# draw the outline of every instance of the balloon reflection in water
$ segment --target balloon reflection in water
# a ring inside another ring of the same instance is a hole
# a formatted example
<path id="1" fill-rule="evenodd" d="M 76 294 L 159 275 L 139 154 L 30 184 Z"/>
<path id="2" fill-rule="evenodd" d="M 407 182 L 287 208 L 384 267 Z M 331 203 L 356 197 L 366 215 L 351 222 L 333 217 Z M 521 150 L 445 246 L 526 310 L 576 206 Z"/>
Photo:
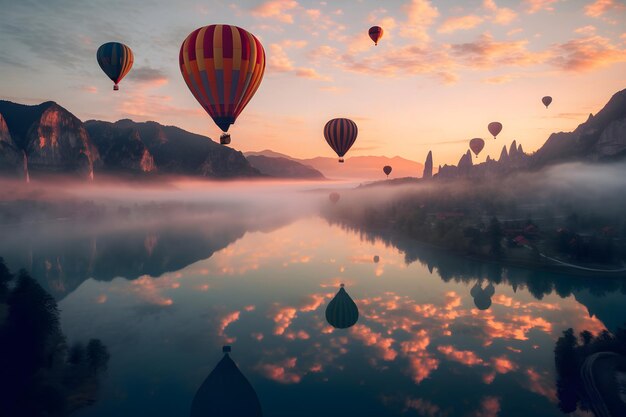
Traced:
<path id="1" fill-rule="evenodd" d="M 197 391 L 192 403 L 190 417 L 229 417 L 233 416 L 244 417 L 262 417 L 261 406 L 255 390 L 230 357 L 228 353 L 232 350 L 230 346 L 223 346 L 224 356 L 205 380 Z"/>
<path id="2" fill-rule="evenodd" d="M 327 322 L 332 326 L 339 329 L 344 329 L 353 326 L 358 320 L 359 313 L 357 305 L 355 303 L 347 293 L 344 288 L 344 284 L 341 284 L 341 287 L 335 296 L 329 303 L 325 313 Z"/>
<path id="3" fill-rule="evenodd" d="M 480 310 L 487 310 L 491 306 L 492 302 L 491 298 L 494 294 L 495 290 L 494 286 L 490 283 L 483 289 L 481 285 L 477 282 L 472 288 L 470 292 L 471 296 L 473 297 L 475 306 Z"/>

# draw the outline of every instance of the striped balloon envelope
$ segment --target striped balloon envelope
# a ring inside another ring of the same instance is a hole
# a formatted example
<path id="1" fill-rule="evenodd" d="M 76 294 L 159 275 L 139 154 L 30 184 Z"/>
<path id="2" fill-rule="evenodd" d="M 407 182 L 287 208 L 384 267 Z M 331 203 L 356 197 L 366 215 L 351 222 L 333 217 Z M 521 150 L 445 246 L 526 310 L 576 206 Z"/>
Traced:
<path id="1" fill-rule="evenodd" d="M 355 142 L 358 134 L 358 129 L 356 123 L 349 119 L 343 118 L 336 118 L 327 122 L 324 128 L 324 136 L 327 142 L 330 146 L 337 154 L 339 157 L 339 162 L 343 163 L 344 161 L 343 157 Z"/>
<path id="2" fill-rule="evenodd" d="M 115 42 L 109 42 L 100 46 L 97 51 L 97 61 L 103 71 L 114 83 L 113 89 L 117 91 L 119 88 L 118 84 L 128 73 L 132 67 L 134 60 L 134 56 L 131 49 L 127 46 L 121 43 Z"/>
<path id="3" fill-rule="evenodd" d="M 329 303 L 325 313 L 327 322 L 335 328 L 343 329 L 351 327 L 358 321 L 358 308 L 355 303 L 347 293 L 344 288 L 344 284 L 341 284 L 341 287 L 335 296 Z"/>
<path id="4" fill-rule="evenodd" d="M 222 131 L 226 133 L 249 102 L 261 84 L 266 64 L 265 52 L 259 40 L 252 34 L 237 26 L 218 24 L 198 28 L 188 35 L 180 48 L 179 61 L 182 76 L 193 95 Z"/>

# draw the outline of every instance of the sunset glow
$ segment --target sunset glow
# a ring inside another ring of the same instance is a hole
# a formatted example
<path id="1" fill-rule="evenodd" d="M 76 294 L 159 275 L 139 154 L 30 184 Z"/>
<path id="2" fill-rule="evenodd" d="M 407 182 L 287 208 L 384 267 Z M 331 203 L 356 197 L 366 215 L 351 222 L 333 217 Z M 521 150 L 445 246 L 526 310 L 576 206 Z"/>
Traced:
<path id="1" fill-rule="evenodd" d="M 504 129 L 497 142 L 488 141 L 481 158 L 497 157 L 502 146 L 516 139 L 527 152 L 536 150 L 552 132 L 569 131 L 601 108 L 611 94 L 623 87 L 623 75 L 626 71 L 626 7 L 617 0 L 550 1 L 530 0 L 519 2 L 487 0 L 456 4 L 424 0 L 339 2 L 282 0 L 233 2 L 168 2 L 158 0 L 123 4 L 52 2 L 15 2 L 0 15 L 4 47 L 1 62 L 0 98 L 33 104 L 53 99 L 83 119 L 157 121 L 217 138 L 220 132 L 186 88 L 178 67 L 178 50 L 186 35 L 197 27 L 213 23 L 234 23 L 254 33 L 265 46 L 268 64 L 262 86 L 231 130 L 234 148 L 245 150 L 271 149 L 298 157 L 333 156 L 322 136 L 322 125 L 332 117 L 349 116 L 359 124 L 359 139 L 350 155 L 399 155 L 422 162 L 429 150 L 433 150 L 435 165 L 457 162 L 470 137 L 487 137 L 486 124 L 493 120 L 503 121 Z M 95 49 L 110 38 L 126 42 L 135 52 L 135 65 L 116 95 L 95 61 Z M 385 36 L 375 48 L 366 31 L 373 23 L 384 27 Z M 549 111 L 541 105 L 540 98 L 547 94 L 555 97 Z"/>

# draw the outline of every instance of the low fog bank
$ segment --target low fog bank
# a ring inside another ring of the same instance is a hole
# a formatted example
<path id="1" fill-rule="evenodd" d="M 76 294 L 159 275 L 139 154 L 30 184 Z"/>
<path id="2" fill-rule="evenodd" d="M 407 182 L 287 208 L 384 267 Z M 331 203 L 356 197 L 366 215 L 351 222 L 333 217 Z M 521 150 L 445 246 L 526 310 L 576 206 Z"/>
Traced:
<path id="1" fill-rule="evenodd" d="M 251 232 L 269 232 L 288 225 L 300 218 L 317 214 L 320 194 L 305 191 L 319 188 L 319 183 L 264 181 L 238 181 L 214 182 L 177 179 L 163 184 L 138 182 L 117 183 L 113 182 L 79 183 L 68 181 L 22 183 L 7 181 L 0 182 L 3 191 L 0 204 L 0 257 L 4 257 L 10 269 L 26 268 L 57 299 L 63 298 L 89 278 L 106 281 L 119 277 L 133 280 L 146 275 L 156 277 L 165 273 L 179 270 L 195 262 L 206 259 Z"/>
<path id="2" fill-rule="evenodd" d="M 482 209 L 487 214 L 498 214 L 499 210 L 515 211 L 522 215 L 531 214 L 535 209 L 592 211 L 608 216 L 621 215 L 626 207 L 626 163 L 597 165 L 578 163 L 571 163 L 551 167 L 537 172 L 515 174 L 504 178 L 461 179 L 451 180 L 416 180 L 410 183 L 397 185 L 387 184 L 383 181 L 341 193 L 341 202 L 357 210 L 369 207 L 382 207 L 401 200 L 412 200 L 423 203 L 446 200 L 446 207 L 463 209 L 472 206 Z"/>
<path id="3" fill-rule="evenodd" d="M 173 178 L 165 181 L 114 181 L 76 182 L 59 177 L 55 180 L 27 183 L 4 179 L 0 181 L 0 227 L 59 221 L 85 221 L 94 225 L 114 220 L 116 225 L 135 226 L 147 222 L 180 221 L 199 220 L 208 215 L 214 217 L 221 212 L 225 218 L 232 217 L 246 218 L 251 222 L 263 223 L 263 217 L 287 218 L 313 214 L 317 196 L 303 191 L 319 188 L 320 182 L 262 180 L 248 181 L 208 181 Z"/>
<path id="4" fill-rule="evenodd" d="M 593 165 L 572 162 L 535 172 L 520 173 L 503 178 L 480 178 L 447 180 L 417 180 L 407 184 L 394 185 L 382 182 L 341 193 L 337 202 L 328 201 L 321 212 L 331 222 L 355 229 L 395 233 L 451 251 L 482 259 L 495 260 L 535 268 L 550 268 L 590 274 L 608 272 L 626 275 L 626 163 Z"/>

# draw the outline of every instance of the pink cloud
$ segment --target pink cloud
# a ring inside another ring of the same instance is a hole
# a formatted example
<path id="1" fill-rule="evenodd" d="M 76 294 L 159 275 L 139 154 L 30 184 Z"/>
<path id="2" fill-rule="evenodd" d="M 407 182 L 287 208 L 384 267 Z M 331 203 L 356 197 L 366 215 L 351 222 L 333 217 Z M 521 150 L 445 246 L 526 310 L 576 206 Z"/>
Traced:
<path id="1" fill-rule="evenodd" d="M 540 53 L 530 52 L 527 48 L 528 40 L 508 41 L 496 41 L 490 33 L 483 33 L 478 40 L 467 43 L 451 45 L 451 52 L 461 63 L 467 67 L 475 69 L 485 69 L 498 68 L 504 66 L 528 66 L 541 63 L 548 57 L 545 53 Z"/>
<path id="2" fill-rule="evenodd" d="M 481 402 L 481 408 L 471 415 L 474 417 L 497 417 L 501 409 L 500 402 L 499 398 L 490 396 L 486 396 L 488 397 L 483 398 Z"/>
<path id="3" fill-rule="evenodd" d="M 300 383 L 302 376 L 292 370 L 296 367 L 297 360 L 294 356 L 293 358 L 288 358 L 276 364 L 271 363 L 258 365 L 257 368 L 264 376 L 279 383 L 287 384 Z"/>
<path id="4" fill-rule="evenodd" d="M 232 323 L 238 320 L 240 316 L 240 311 L 232 311 L 234 312 L 228 313 L 219 319 L 218 330 L 218 335 L 224 337 L 226 328 Z M 233 338 L 227 338 L 227 342 L 231 343 L 236 340 Z"/>
<path id="5" fill-rule="evenodd" d="M 551 60 L 551 64 L 565 71 L 578 72 L 583 72 L 607 66 L 615 63 L 626 62 L 626 49 L 622 49 L 612 44 L 610 39 L 596 35 L 592 35 L 585 37 L 571 40 L 561 44 L 555 45 L 553 49 L 553 57 Z"/>
<path id="6" fill-rule="evenodd" d="M 428 29 L 434 22 L 439 15 L 438 9 L 428 0 L 411 0 L 408 5 L 403 6 L 403 11 L 406 15 L 407 19 L 401 26 L 400 35 L 404 37 L 408 37 L 420 42 L 426 42 L 430 40 L 428 33 Z"/>
<path id="7" fill-rule="evenodd" d="M 541 11 L 545 10 L 546 11 L 552 11 L 555 9 L 552 5 L 559 0 L 525 0 L 526 8 L 527 12 L 531 14 Z"/>
<path id="8" fill-rule="evenodd" d="M 280 335 L 284 334 L 286 329 L 288 329 L 292 322 L 297 316 L 297 310 L 292 307 L 282 307 L 284 308 L 279 308 L 272 318 L 276 325 L 274 329 L 274 335 Z"/>
<path id="9" fill-rule="evenodd" d="M 429 377 L 432 372 L 438 368 L 439 361 L 435 358 L 426 353 L 423 353 L 418 355 L 410 357 L 409 358 L 410 371 L 413 381 L 418 384 L 422 382 L 425 379 Z"/>
<path id="10" fill-rule="evenodd" d="M 319 294 L 313 294 L 308 296 L 308 300 L 299 308 L 299 311 L 304 312 L 308 312 L 317 310 L 325 301 L 327 295 Z M 328 294 L 329 298 L 333 296 L 332 294 Z"/>
<path id="11" fill-rule="evenodd" d="M 411 399 L 413 398 L 408 398 L 405 403 L 406 409 L 412 409 L 417 411 L 421 416 L 426 417 L 440 417 L 447 416 L 447 413 L 443 412 L 439 406 L 427 400 L 421 398 Z"/>
<path id="12" fill-rule="evenodd" d="M 551 376 L 546 373 L 539 373 L 532 368 L 529 368 L 525 371 L 528 378 L 529 386 L 530 390 L 549 399 L 550 401 L 555 402 L 557 401 L 556 390 Z"/>
<path id="13" fill-rule="evenodd" d="M 482 23 L 484 19 L 482 17 L 475 15 L 467 15 L 465 16 L 451 17 L 445 20 L 439 28 L 438 31 L 440 33 L 452 33 L 461 30 L 466 30 L 471 29 L 476 27 Z"/>
<path id="14" fill-rule="evenodd" d="M 256 17 L 273 19 L 281 22 L 290 24 L 294 22 L 292 10 L 298 7 L 298 2 L 294 0 L 271 0 L 260 4 L 251 10 L 251 14 Z"/>
<path id="15" fill-rule="evenodd" d="M 492 358 L 491 363 L 495 371 L 501 374 L 504 374 L 515 370 L 519 367 L 504 355 L 500 357 Z"/>
<path id="16" fill-rule="evenodd" d="M 618 1 L 612 0 L 597 0 L 585 6 L 584 10 L 586 15 L 592 17 L 597 18 L 602 16 L 608 12 L 615 11 L 613 12 L 622 11 L 626 9 L 626 5 L 625 5 Z"/>
<path id="17" fill-rule="evenodd" d="M 589 25 L 575 29 L 575 33 L 581 34 L 584 35 L 593 35 L 596 31 L 596 27 L 592 25 Z"/>
<path id="18" fill-rule="evenodd" d="M 438 347 L 438 351 L 442 353 L 449 359 L 460 363 L 464 365 L 468 366 L 483 365 L 483 360 L 479 357 L 473 351 L 468 351 L 458 350 L 452 346 L 448 345 L 443 345 Z"/>
<path id="19" fill-rule="evenodd" d="M 483 7 L 488 11 L 492 12 L 491 18 L 487 19 L 491 22 L 501 25 L 508 25 L 517 18 L 517 13 L 513 10 L 509 8 L 503 7 L 498 7 L 494 0 L 483 0 Z"/>
<path id="20" fill-rule="evenodd" d="M 390 361 L 396 359 L 397 353 L 392 347 L 394 340 L 390 338 L 383 337 L 381 333 L 374 332 L 369 327 L 359 324 L 357 324 L 350 329 L 352 335 L 357 339 L 362 341 L 367 346 L 375 346 L 379 352 L 379 356 L 386 361 Z"/>

